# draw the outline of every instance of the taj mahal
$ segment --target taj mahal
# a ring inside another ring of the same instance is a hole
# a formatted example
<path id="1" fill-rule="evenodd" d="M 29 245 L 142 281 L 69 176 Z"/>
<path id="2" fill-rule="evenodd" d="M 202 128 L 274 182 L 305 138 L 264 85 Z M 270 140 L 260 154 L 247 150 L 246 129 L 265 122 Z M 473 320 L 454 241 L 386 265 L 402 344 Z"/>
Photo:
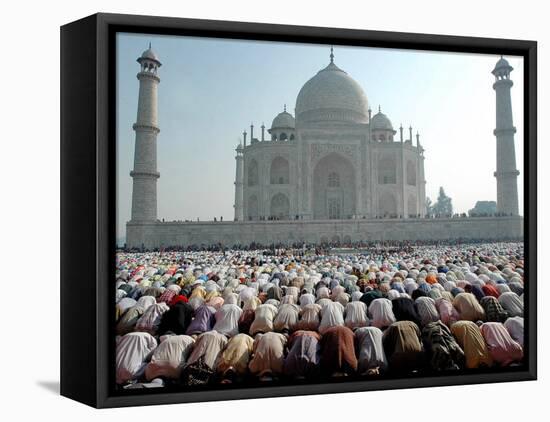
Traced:
<path id="1" fill-rule="evenodd" d="M 523 237 L 523 219 L 519 214 L 513 119 L 510 94 L 512 68 L 504 58 L 499 59 L 493 71 L 496 100 L 496 181 L 498 217 L 427 218 L 424 167 L 425 153 L 418 131 L 414 133 L 412 128 L 395 127 L 379 106 L 374 115 L 363 89 L 345 70 L 336 65 L 332 47 L 328 64 L 304 84 L 297 96 L 293 116 L 284 105 L 268 129 L 262 124 L 258 130 L 252 125 L 242 133 L 242 141 L 235 149 L 234 221 L 176 222 L 162 221 L 157 218 L 157 186 L 160 176 L 157 167 L 157 136 L 159 132 L 157 109 L 160 60 L 150 47 L 137 60 L 140 66 L 137 121 L 133 126 L 136 136 L 134 162 L 131 219 L 127 225 L 127 247 L 147 249 L 180 246 L 222 244 L 229 247 L 236 245 L 283 243 L 345 243 L 388 240 L 517 239 Z"/>

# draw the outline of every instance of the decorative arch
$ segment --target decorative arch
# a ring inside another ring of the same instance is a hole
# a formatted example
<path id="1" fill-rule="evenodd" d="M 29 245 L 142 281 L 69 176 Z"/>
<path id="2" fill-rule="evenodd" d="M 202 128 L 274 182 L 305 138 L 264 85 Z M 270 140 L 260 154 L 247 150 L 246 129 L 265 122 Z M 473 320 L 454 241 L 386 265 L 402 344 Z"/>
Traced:
<path id="1" fill-rule="evenodd" d="M 356 214 L 356 190 L 355 169 L 354 165 L 349 159 L 338 153 L 332 152 L 327 155 L 318 161 L 314 168 L 313 175 L 313 219 L 347 219 Z"/>
<path id="2" fill-rule="evenodd" d="M 281 132 L 283 133 L 280 133 L 279 138 L 280 141 L 284 141 L 288 139 L 287 134 L 285 132 Z"/>
<path id="3" fill-rule="evenodd" d="M 417 208 L 417 203 L 416 196 L 414 195 L 410 195 L 407 202 L 407 212 L 409 216 L 409 217 L 413 218 L 417 216 L 418 215 Z"/>
<path id="4" fill-rule="evenodd" d="M 259 183 L 259 177 L 258 164 L 256 160 L 255 159 L 251 159 L 248 164 L 248 170 L 247 168 L 248 178 L 248 186 L 257 186 Z"/>
<path id="5" fill-rule="evenodd" d="M 379 200 L 378 215 L 382 217 L 388 218 L 397 216 L 397 202 L 396 198 L 394 194 L 390 192 L 385 192 L 379 195 Z"/>
<path id="6" fill-rule="evenodd" d="M 289 161 L 282 157 L 277 157 L 271 162 L 270 175 L 270 184 L 289 184 Z"/>
<path id="7" fill-rule="evenodd" d="M 413 163 L 411 160 L 407 161 L 406 172 L 406 176 L 407 184 L 411 186 L 416 186 L 416 167 Z"/>
<path id="8" fill-rule="evenodd" d="M 259 215 L 258 210 L 258 199 L 256 195 L 252 195 L 248 198 L 247 209 L 247 214 L 248 220 L 257 220 Z"/>
<path id="9" fill-rule="evenodd" d="M 327 183 L 329 188 L 336 188 L 340 187 L 340 177 L 339 173 L 335 172 L 331 172 L 328 176 L 328 183 Z"/>
<path id="10" fill-rule="evenodd" d="M 396 184 L 397 176 L 397 169 L 395 156 L 391 155 L 386 155 L 381 158 L 378 163 L 378 180 L 379 184 Z"/>
<path id="11" fill-rule="evenodd" d="M 270 216 L 279 219 L 288 219 L 290 212 L 290 204 L 287 195 L 281 193 L 277 193 L 272 197 L 271 201 L 270 212 Z"/>

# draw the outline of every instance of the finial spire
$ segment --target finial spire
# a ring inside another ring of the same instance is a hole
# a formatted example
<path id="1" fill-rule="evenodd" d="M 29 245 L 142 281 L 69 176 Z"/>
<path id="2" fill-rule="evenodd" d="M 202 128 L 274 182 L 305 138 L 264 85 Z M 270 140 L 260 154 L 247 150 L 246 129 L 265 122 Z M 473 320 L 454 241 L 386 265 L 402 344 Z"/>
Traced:
<path id="1" fill-rule="evenodd" d="M 149 42 L 149 49 L 151 49 L 151 42 Z"/>
<path id="2" fill-rule="evenodd" d="M 286 112 L 286 102 L 284 105 L 284 112 Z"/>
<path id="3" fill-rule="evenodd" d="M 330 61 L 332 63 L 334 63 L 334 57 L 333 50 L 333 46 L 331 46 Z"/>
<path id="4" fill-rule="evenodd" d="M 379 103 L 378 112 L 381 113 L 381 107 Z"/>

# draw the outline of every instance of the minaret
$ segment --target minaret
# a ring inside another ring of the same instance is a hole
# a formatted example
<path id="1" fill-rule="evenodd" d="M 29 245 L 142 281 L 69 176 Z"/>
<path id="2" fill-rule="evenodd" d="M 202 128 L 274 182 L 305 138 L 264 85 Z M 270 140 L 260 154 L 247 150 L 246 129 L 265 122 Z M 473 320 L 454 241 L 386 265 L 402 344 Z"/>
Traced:
<path id="1" fill-rule="evenodd" d="M 157 111 L 157 92 L 160 79 L 157 74 L 157 70 L 162 65 L 150 46 L 137 60 L 141 67 L 140 71 L 137 75 L 139 82 L 139 92 L 137 120 L 133 127 L 136 134 L 135 143 L 134 167 L 130 174 L 133 179 L 131 221 L 157 221 L 157 179 L 161 176 L 157 171 L 157 136 L 160 130 L 158 126 Z"/>
<path id="2" fill-rule="evenodd" d="M 236 221 L 244 221 L 243 200 L 244 174 L 243 163 L 243 146 L 239 143 L 236 149 L 236 166 L 235 189 L 234 219 Z"/>
<path id="3" fill-rule="evenodd" d="M 510 90 L 514 83 L 510 78 L 510 73 L 513 69 L 507 61 L 501 57 L 492 72 L 496 79 L 493 87 L 496 93 L 496 128 L 493 133 L 496 137 L 497 154 L 496 159 L 496 171 L 494 174 L 497 180 L 497 212 L 509 215 L 518 215 L 518 200 L 517 177 L 520 173 L 516 168 L 516 162 L 514 140 L 514 136 L 516 129 L 513 125 L 513 121 Z"/>
<path id="4" fill-rule="evenodd" d="M 372 110 L 369 106 L 368 112 L 369 130 L 369 142 L 373 142 L 372 137 Z"/>

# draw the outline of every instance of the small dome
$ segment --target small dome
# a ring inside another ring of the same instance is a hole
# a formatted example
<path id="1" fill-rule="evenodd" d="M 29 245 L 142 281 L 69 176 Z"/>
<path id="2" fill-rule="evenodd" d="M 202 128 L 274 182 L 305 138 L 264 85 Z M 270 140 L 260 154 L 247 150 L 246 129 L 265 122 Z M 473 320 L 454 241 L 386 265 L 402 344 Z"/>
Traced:
<path id="1" fill-rule="evenodd" d="M 152 50 L 151 45 L 152 44 L 149 44 L 149 48 L 143 52 L 141 56 L 136 60 L 140 63 L 141 63 L 146 60 L 152 61 L 156 62 L 160 68 L 161 64 L 156 53 Z"/>
<path id="2" fill-rule="evenodd" d="M 318 122 L 327 121 L 334 121 L 360 123 L 368 123 L 368 103 L 366 95 L 360 85 L 344 71 L 334 64 L 331 57 L 331 63 L 306 82 L 299 92 L 296 102 L 296 118 L 300 121 Z"/>
<path id="3" fill-rule="evenodd" d="M 158 58 L 154 51 L 150 48 L 149 48 L 143 52 L 141 56 L 141 58 L 153 60 L 158 61 Z"/>
<path id="4" fill-rule="evenodd" d="M 509 71 L 513 70 L 513 68 L 506 59 L 504 59 L 501 55 L 501 57 L 497 62 L 493 71 L 492 72 L 493 74 L 500 71 Z"/>
<path id="5" fill-rule="evenodd" d="M 389 118 L 384 114 L 380 111 L 375 115 L 373 116 L 371 122 L 371 126 L 372 130 L 393 130 L 393 127 L 391 122 Z"/>
<path id="6" fill-rule="evenodd" d="M 293 116 L 289 113 L 285 110 L 277 115 L 274 119 L 271 126 L 271 129 L 282 128 L 290 128 L 294 129 L 295 127 L 295 120 Z"/>

